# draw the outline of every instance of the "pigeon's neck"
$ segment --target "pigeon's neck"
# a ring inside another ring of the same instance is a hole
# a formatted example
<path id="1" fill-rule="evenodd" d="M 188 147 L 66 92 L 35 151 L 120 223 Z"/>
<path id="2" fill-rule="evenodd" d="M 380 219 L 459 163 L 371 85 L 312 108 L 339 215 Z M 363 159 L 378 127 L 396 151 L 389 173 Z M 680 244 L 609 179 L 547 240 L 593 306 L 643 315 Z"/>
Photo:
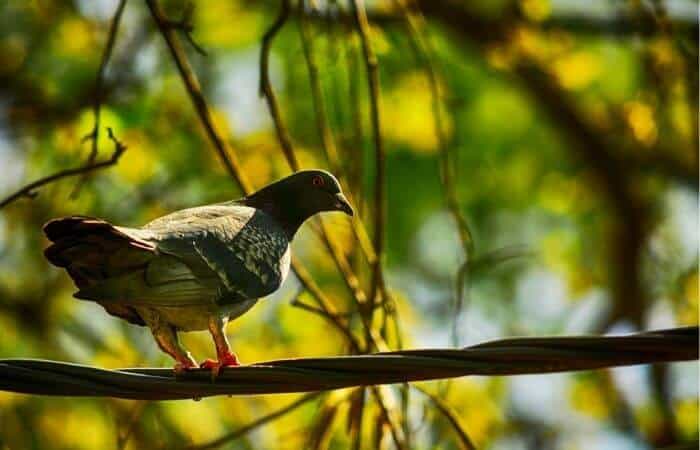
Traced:
<path id="1" fill-rule="evenodd" d="M 246 205 L 261 210 L 270 216 L 282 227 L 286 234 L 290 242 L 300 227 L 309 216 L 302 213 L 301 210 L 295 207 L 294 202 L 287 198 L 280 198 L 273 193 L 269 193 L 264 191 L 259 191 L 247 197 L 242 201 Z"/>

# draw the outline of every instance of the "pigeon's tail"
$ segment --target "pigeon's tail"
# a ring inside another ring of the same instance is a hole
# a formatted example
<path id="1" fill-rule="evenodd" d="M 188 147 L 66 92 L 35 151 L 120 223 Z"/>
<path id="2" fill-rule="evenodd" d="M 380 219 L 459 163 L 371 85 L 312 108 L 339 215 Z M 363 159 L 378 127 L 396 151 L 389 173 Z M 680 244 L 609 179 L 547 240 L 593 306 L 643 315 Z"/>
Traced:
<path id="1" fill-rule="evenodd" d="M 79 289 L 108 278 L 120 275 L 142 265 L 152 258 L 155 247 L 150 243 L 133 236 L 128 228 L 117 227 L 101 219 L 78 216 L 72 216 L 49 221 L 43 228 L 45 234 L 52 243 L 44 252 L 47 259 L 56 266 L 65 268 L 73 279 Z"/>
<path id="2" fill-rule="evenodd" d="M 43 251 L 47 259 L 54 265 L 66 269 L 78 288 L 82 290 L 99 284 L 108 279 L 126 274 L 145 266 L 153 258 L 155 248 L 153 244 L 139 238 L 137 230 L 115 226 L 101 219 L 79 216 L 70 216 L 49 221 L 43 228 L 45 234 L 52 244 Z M 111 306 L 102 304 L 109 312 L 136 323 L 142 322 L 132 311 L 117 304 Z"/>

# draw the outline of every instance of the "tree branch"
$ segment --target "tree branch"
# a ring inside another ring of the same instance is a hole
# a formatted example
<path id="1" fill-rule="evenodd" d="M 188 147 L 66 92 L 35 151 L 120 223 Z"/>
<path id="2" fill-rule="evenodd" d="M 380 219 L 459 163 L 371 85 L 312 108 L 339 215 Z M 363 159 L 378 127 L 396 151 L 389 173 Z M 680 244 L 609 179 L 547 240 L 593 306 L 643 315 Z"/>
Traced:
<path id="1" fill-rule="evenodd" d="M 293 171 L 298 171 L 300 167 L 292 146 L 291 139 L 282 119 L 278 103 L 270 81 L 269 70 L 269 57 L 270 51 L 274 38 L 284 25 L 289 17 L 291 9 L 290 0 L 281 0 L 280 12 L 276 20 L 265 33 L 262 39 L 262 44 L 260 56 L 260 93 L 265 99 L 268 105 L 279 141 L 285 156 L 290 166 Z"/>
<path id="2" fill-rule="evenodd" d="M 180 19 L 176 21 L 168 20 L 166 22 L 170 27 L 181 31 L 190 45 L 202 56 L 207 56 L 206 50 L 196 42 L 192 36 L 192 32 L 194 31 L 194 26 L 192 22 L 194 11 L 194 3 L 187 3 Z"/>
<path id="3" fill-rule="evenodd" d="M 375 151 L 375 182 L 374 201 L 375 205 L 373 242 L 376 259 L 372 269 L 371 293 L 368 299 L 372 305 L 376 302 L 376 295 L 383 283 L 382 266 L 382 257 L 383 253 L 386 209 L 385 200 L 385 159 L 383 143 L 381 132 L 380 107 L 380 93 L 378 63 L 370 39 L 370 28 L 365 7 L 364 0 L 352 0 L 351 4 L 362 46 L 370 96 L 370 111 Z"/>
<path id="4" fill-rule="evenodd" d="M 246 194 L 252 192 L 252 187 L 242 172 L 238 161 L 227 142 L 217 129 L 203 95 L 196 75 L 193 70 L 181 45 L 175 30 L 161 8 L 157 0 L 145 0 L 148 6 L 152 16 L 170 51 L 188 93 L 207 135 L 218 154 L 228 173 L 237 183 Z"/>
<path id="5" fill-rule="evenodd" d="M 422 16 L 419 11 L 413 12 L 404 4 L 404 0 L 394 0 L 404 18 L 406 27 L 418 60 L 422 65 L 427 76 L 430 90 L 433 124 L 438 144 L 440 156 L 439 160 L 442 185 L 448 211 L 452 217 L 458 232 L 464 260 L 455 277 L 455 288 L 454 311 L 452 334 L 453 345 L 457 344 L 457 334 L 458 318 L 463 306 L 465 295 L 464 283 L 469 281 L 472 269 L 475 246 L 472 233 L 466 219 L 460 210 L 454 178 L 454 169 L 450 155 L 450 147 L 442 112 L 443 104 L 440 91 L 438 74 L 432 56 L 434 52 L 429 38 L 426 34 Z"/>
<path id="6" fill-rule="evenodd" d="M 82 139 L 91 141 L 91 149 L 88 157 L 87 164 L 93 164 L 98 154 L 98 148 L 100 125 L 101 107 L 104 94 L 104 85 L 106 69 L 112 54 L 124 10 L 126 4 L 126 0 L 120 0 L 114 15 L 111 21 L 107 39 L 97 73 L 95 83 L 93 105 L 93 130 Z M 88 176 L 83 176 L 78 182 L 71 194 L 71 198 L 76 198 L 83 184 L 86 180 Z"/>
<path id="7" fill-rule="evenodd" d="M 476 450 L 476 447 L 460 423 L 457 415 L 441 398 L 419 386 L 414 385 L 413 388 L 420 392 L 428 398 L 442 415 L 450 422 L 450 424 L 455 431 L 459 439 L 460 447 L 464 450 Z"/>
<path id="8" fill-rule="evenodd" d="M 107 128 L 109 137 L 114 142 L 115 148 L 110 158 L 104 161 L 88 163 L 82 166 L 76 168 L 63 170 L 51 175 L 35 181 L 25 186 L 4 199 L 0 203 L 0 209 L 1 209 L 22 197 L 27 197 L 32 198 L 37 195 L 35 190 L 43 186 L 64 178 L 90 173 L 116 164 L 126 149 L 126 146 L 115 138 L 111 128 Z"/>
<path id="9" fill-rule="evenodd" d="M 300 169 L 288 132 L 281 115 L 274 91 L 270 82 L 269 73 L 269 55 L 273 39 L 289 18 L 291 9 L 290 0 L 282 0 L 280 14 L 264 35 L 260 63 L 260 90 L 267 101 L 283 152 L 291 169 L 295 171 Z M 339 247 L 332 238 L 323 220 L 318 219 L 321 231 L 320 237 L 331 255 L 345 284 L 358 307 L 366 304 L 367 297 L 360 285 L 359 280 Z M 367 338 L 367 345 L 371 344 L 378 349 L 377 336 L 372 337 L 371 323 L 366 316 L 361 315 Z M 355 236 L 361 237 L 360 233 Z"/>

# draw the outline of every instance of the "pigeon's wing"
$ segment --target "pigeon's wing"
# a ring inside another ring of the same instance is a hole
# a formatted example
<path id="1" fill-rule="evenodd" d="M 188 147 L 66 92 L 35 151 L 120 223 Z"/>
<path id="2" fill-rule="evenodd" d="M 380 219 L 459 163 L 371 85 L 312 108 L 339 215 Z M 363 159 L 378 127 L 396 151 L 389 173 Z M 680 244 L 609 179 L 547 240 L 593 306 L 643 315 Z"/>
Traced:
<path id="1" fill-rule="evenodd" d="M 246 220 L 252 213 L 241 207 L 222 204 L 199 207 L 180 211 L 156 219 L 140 229 L 113 227 L 117 232 L 151 245 L 150 259 L 133 270 L 109 277 L 81 288 L 75 295 L 77 298 L 94 300 L 104 304 L 108 303 L 127 304 L 133 306 L 176 307 L 215 304 L 225 289 L 217 272 L 213 271 L 196 250 L 195 244 L 211 235 L 221 236 L 235 233 L 242 228 Z"/>
<path id="2" fill-rule="evenodd" d="M 217 301 L 221 304 L 230 304 L 265 296 L 276 290 L 287 275 L 289 264 L 289 243 L 284 231 L 267 215 L 249 206 L 220 206 L 228 210 L 228 214 L 210 217 L 211 211 L 199 210 L 196 215 L 188 215 L 184 221 L 162 222 L 149 229 L 161 233 L 157 247 L 160 252 L 175 256 L 185 262 L 194 270 L 200 272 L 210 271 L 216 274 L 222 285 Z"/>
<path id="3" fill-rule="evenodd" d="M 57 267 L 65 268 L 80 290 L 74 295 L 78 298 L 95 301 L 103 306 L 109 313 L 125 319 L 133 323 L 143 325 L 143 321 L 133 307 L 143 304 L 183 305 L 200 304 L 215 298 L 219 284 L 215 274 L 209 270 L 208 276 L 194 273 L 187 265 L 173 257 L 159 253 L 155 244 L 136 230 L 115 226 L 101 219 L 77 216 L 54 219 L 45 225 L 44 232 L 52 243 L 45 251 L 46 258 Z"/>

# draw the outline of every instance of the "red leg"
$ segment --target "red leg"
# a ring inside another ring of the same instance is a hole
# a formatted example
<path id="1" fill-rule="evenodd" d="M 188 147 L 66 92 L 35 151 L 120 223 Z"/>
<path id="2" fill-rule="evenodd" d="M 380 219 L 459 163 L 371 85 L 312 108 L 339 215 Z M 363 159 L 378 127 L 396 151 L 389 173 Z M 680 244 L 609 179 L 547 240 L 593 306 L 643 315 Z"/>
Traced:
<path id="1" fill-rule="evenodd" d="M 177 361 L 174 367 L 174 371 L 177 373 L 181 373 L 187 370 L 192 369 L 197 367 L 196 361 L 192 357 L 189 352 L 182 348 L 180 344 L 175 331 L 172 327 L 166 326 L 161 326 L 152 329 L 153 334 L 158 345 L 163 351 L 167 353 Z"/>
<path id="2" fill-rule="evenodd" d="M 227 350 L 227 351 L 218 355 L 219 361 L 224 367 L 232 367 L 239 366 L 240 363 L 236 355 L 232 352 Z"/>
<path id="3" fill-rule="evenodd" d="M 214 340 L 216 347 L 218 361 L 207 359 L 200 364 L 201 368 L 211 369 L 213 378 L 217 377 L 222 367 L 232 367 L 239 366 L 240 362 L 235 354 L 231 352 L 225 332 L 226 321 L 213 315 L 209 320 L 209 330 Z"/>

